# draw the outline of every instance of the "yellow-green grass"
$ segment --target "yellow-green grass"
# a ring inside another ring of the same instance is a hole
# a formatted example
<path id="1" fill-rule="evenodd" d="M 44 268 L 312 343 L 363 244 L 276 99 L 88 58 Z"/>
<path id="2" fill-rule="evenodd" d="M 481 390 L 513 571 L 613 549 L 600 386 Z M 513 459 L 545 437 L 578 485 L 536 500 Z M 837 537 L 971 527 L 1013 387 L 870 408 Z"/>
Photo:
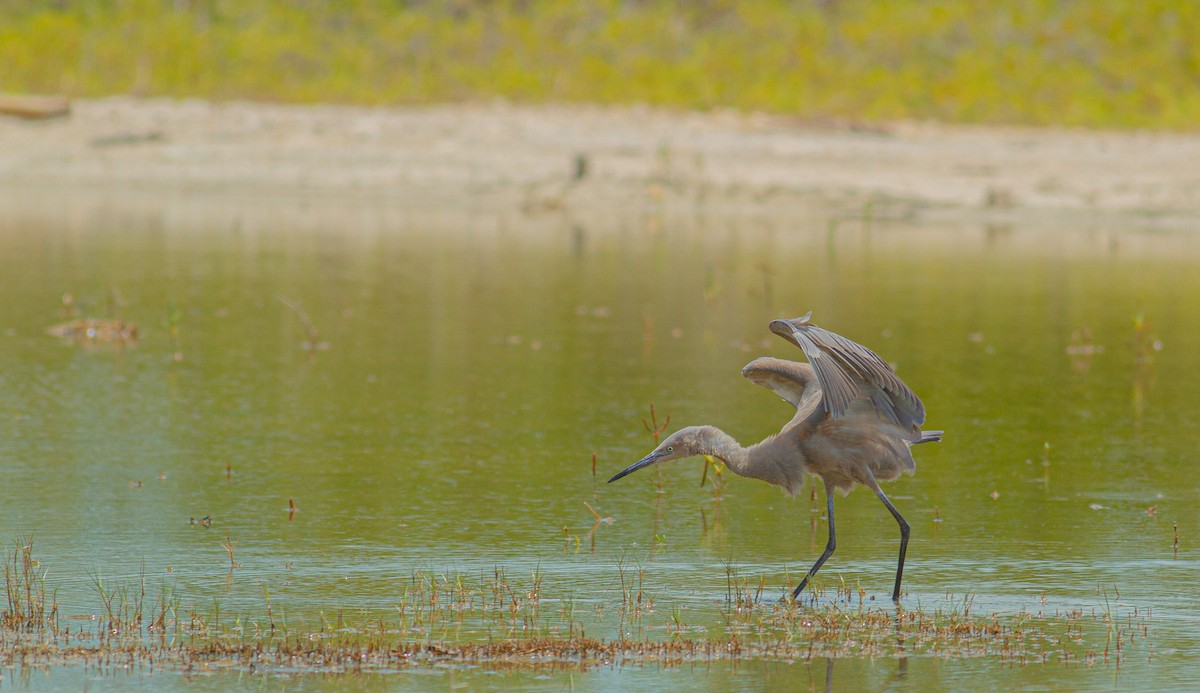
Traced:
<path id="1" fill-rule="evenodd" d="M 407 104 L 502 97 L 521 102 L 645 103 L 678 108 L 759 110 L 802 117 L 865 120 L 917 119 L 1080 126 L 1194 128 L 1200 117 L 1200 4 L 1185 0 L 964 0 L 960 2 L 847 0 L 651 2 L 630 0 L 542 1 L 429 0 L 425 2 L 288 0 L 11 0 L 0 5 L 0 92 L 59 92 L 78 97 L 119 94 L 308 102 Z"/>

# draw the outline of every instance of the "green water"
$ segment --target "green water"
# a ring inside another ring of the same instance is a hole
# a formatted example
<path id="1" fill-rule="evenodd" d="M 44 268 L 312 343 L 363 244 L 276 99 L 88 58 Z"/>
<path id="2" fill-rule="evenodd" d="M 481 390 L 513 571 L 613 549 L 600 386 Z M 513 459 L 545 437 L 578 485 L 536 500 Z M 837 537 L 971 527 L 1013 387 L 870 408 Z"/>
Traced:
<path id="1" fill-rule="evenodd" d="M 583 671 L 496 671 L 472 667 L 337 676 L 290 674 L 268 684 L 288 689 L 503 687 L 593 690 L 695 687 L 712 690 L 810 687 L 948 689 L 1005 686 L 1180 689 L 1200 683 L 1198 558 L 1200 471 L 1194 461 L 1200 387 L 1200 238 L 1188 230 L 934 224 L 721 217 L 650 210 L 606 216 L 458 210 L 434 214 L 368 201 L 169 197 L 131 202 L 95 197 L 64 203 L 9 199 L 0 216 L 0 540 L 31 536 L 63 615 L 85 617 L 101 609 L 96 584 L 165 586 L 193 609 L 261 619 L 267 599 L 293 623 L 317 628 L 323 615 L 391 612 L 414 573 L 483 576 L 501 568 L 519 584 L 541 576 L 545 612 L 574 607 L 589 636 L 669 639 L 678 620 L 686 637 L 720 637 L 730 570 L 777 599 L 825 546 L 824 502 L 727 474 L 721 495 L 700 484 L 700 460 L 676 463 L 642 472 L 609 486 L 603 480 L 650 450 L 649 405 L 671 426 L 714 423 L 748 444 L 776 431 L 791 415 L 785 402 L 740 377 L 740 367 L 760 354 L 801 360 L 801 353 L 765 330 L 770 319 L 813 311 L 814 322 L 877 349 L 922 398 L 945 442 L 916 449 L 917 473 L 885 487 L 913 528 L 904 586 L 906 608 L 939 609 L 970 599 L 976 614 L 1149 613 L 1145 635 L 1128 644 L 1121 666 L 1058 661 L 1020 666 L 991 657 L 875 656 L 607 667 Z M 883 609 L 892 585 L 898 531 L 878 499 L 860 490 L 837 500 L 838 550 L 819 576 L 829 591 L 843 580 Z M 3 673 L 11 686 L 223 689 L 247 679 L 245 672 L 186 679 L 177 672 L 56 667 Z M 80 314 L 135 321 L 142 337 L 124 348 L 67 344 L 44 331 L 68 318 L 61 297 L 70 293 Z M 656 607 L 635 624 L 605 614 L 622 599 L 622 570 L 640 573 Z M 328 347 L 307 350 L 304 324 L 280 297 L 303 309 Z M 488 637 L 467 623 L 452 637 Z M 238 567 L 231 571 L 225 540 L 234 541 Z M 1105 648 L 1103 636 L 1077 650 Z"/>

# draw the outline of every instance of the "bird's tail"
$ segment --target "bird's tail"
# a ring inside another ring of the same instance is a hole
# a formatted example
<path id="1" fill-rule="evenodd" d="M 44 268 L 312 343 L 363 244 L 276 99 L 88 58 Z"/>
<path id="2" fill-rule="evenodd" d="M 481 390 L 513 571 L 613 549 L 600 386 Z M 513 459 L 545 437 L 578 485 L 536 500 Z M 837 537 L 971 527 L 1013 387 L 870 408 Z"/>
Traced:
<path id="1" fill-rule="evenodd" d="M 943 434 L 943 431 L 923 431 L 920 440 L 914 442 L 913 444 L 918 444 L 930 442 L 941 442 Z"/>

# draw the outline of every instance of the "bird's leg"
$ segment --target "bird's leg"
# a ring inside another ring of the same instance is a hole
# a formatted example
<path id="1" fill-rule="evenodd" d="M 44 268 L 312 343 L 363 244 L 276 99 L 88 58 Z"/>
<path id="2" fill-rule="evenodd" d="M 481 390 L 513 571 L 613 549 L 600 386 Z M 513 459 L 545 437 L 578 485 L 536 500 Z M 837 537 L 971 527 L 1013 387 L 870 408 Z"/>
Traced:
<path id="1" fill-rule="evenodd" d="M 827 499 L 827 510 L 829 530 L 829 537 L 825 550 L 792 594 L 794 600 L 798 598 L 801 592 L 810 580 L 833 553 L 836 547 L 833 503 L 834 499 L 831 486 L 826 481 L 825 488 Z"/>
<path id="2" fill-rule="evenodd" d="M 875 483 L 873 490 L 899 524 L 901 536 L 898 564 L 894 589 L 892 598 L 894 602 L 898 602 L 899 598 L 907 546 L 910 532 L 910 526 L 880 488 Z"/>

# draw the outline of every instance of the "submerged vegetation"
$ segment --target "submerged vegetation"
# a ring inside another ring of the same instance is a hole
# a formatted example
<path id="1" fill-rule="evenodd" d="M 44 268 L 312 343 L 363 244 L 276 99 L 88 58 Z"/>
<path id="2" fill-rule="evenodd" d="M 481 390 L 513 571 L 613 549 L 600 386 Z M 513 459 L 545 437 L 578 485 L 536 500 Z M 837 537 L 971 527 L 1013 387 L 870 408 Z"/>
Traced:
<path id="1" fill-rule="evenodd" d="M 391 611 L 343 610 L 322 614 L 311 624 L 293 623 L 266 590 L 260 614 L 223 614 L 219 604 L 202 611 L 170 585 L 148 590 L 145 577 L 115 587 L 94 576 L 97 604 L 92 615 L 62 615 L 28 539 L 20 539 L 4 558 L 6 604 L 0 618 L 0 664 L 38 667 L 106 663 L 162 669 L 229 668 L 261 672 L 389 670 L 469 664 L 496 668 L 587 669 L 591 667 L 750 659 L 789 661 L 857 655 L 903 658 L 908 656 L 989 657 L 1010 665 L 1118 666 L 1149 637 L 1150 613 L 1116 605 L 1102 592 L 1095 609 L 1033 614 L 975 613 L 970 596 L 948 600 L 949 607 L 929 610 L 866 606 L 861 592 L 843 584 L 801 602 L 765 600 L 761 583 L 751 584 L 730 567 L 725 598 L 711 605 L 720 626 L 689 626 L 681 606 L 664 609 L 649 593 L 643 566 L 616 565 L 618 588 L 609 600 L 581 602 L 545 593 L 540 570 L 521 580 L 498 568 L 488 575 L 440 574 L 417 570 L 398 587 Z"/>
<path id="2" fill-rule="evenodd" d="M 585 2 L 442 0 L 407 3 L 358 1 L 342 3 L 210 0 L 17 0 L 0 6 L 0 85 L 3 91 L 59 92 L 83 97 L 123 93 L 157 96 L 396 104 L 502 97 L 523 101 L 640 102 L 679 108 L 759 110 L 818 119 L 876 120 L 922 118 L 974 122 L 1189 128 L 1200 122 L 1200 45 L 1192 39 L 1200 20 L 1200 5 L 1184 0 L 1135 1 L 1037 0 L 895 3 L 860 0 L 670 3 L 591 0 Z"/>

